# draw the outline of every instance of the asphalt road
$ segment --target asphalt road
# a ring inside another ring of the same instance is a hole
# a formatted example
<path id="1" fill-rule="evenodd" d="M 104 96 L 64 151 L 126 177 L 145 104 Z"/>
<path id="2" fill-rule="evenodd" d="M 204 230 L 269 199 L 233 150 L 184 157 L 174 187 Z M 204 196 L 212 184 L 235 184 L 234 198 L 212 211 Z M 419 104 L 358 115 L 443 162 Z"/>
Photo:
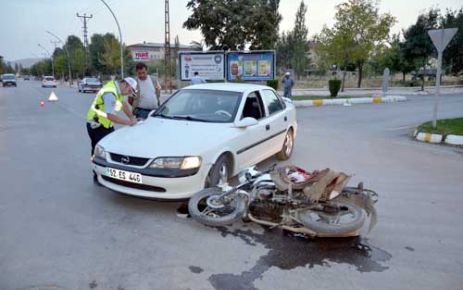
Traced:
<path id="1" fill-rule="evenodd" d="M 229 228 L 215 229 L 202 226 L 189 219 L 178 218 L 174 212 L 179 203 L 165 203 L 125 196 L 93 185 L 90 171 L 89 146 L 84 117 L 94 95 L 77 93 L 75 89 L 58 87 L 55 91 L 61 101 L 38 106 L 41 100 L 46 100 L 51 89 L 41 88 L 37 81 L 20 81 L 17 88 L 0 88 L 0 289 L 126 289 L 382 289 L 463 289 L 463 149 L 419 143 L 409 138 L 414 126 L 432 117 L 432 97 L 412 97 L 404 103 L 306 108 L 298 110 L 299 130 L 292 162 L 308 169 L 329 167 L 355 174 L 352 185 L 363 179 L 366 186 L 379 192 L 381 201 L 377 204 L 379 223 L 371 233 L 359 239 L 321 239 L 309 240 L 288 236 L 277 230 L 264 229 L 259 226 L 241 223 Z M 463 95 L 444 96 L 441 101 L 440 117 L 455 117 L 463 115 Z M 263 166 L 274 161 L 268 159 Z"/>

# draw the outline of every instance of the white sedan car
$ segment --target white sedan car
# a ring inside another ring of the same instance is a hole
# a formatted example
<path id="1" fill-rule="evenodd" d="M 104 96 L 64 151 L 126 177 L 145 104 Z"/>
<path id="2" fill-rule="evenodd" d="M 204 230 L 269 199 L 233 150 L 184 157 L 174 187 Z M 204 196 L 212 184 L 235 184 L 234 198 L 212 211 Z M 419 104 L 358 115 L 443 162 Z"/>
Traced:
<path id="1" fill-rule="evenodd" d="M 57 84 L 55 78 L 52 76 L 44 76 L 42 80 L 42 87 L 51 87 L 56 88 L 57 86 Z"/>
<path id="2" fill-rule="evenodd" d="M 281 97 L 270 87 L 250 84 L 222 83 L 191 85 L 173 94 L 157 111 L 151 113 L 147 120 L 134 126 L 120 129 L 102 139 L 96 147 L 93 159 L 93 168 L 97 174 L 99 182 L 104 186 L 115 191 L 136 196 L 170 200 L 186 199 L 206 186 L 213 186 L 224 182 L 244 169 L 275 155 L 283 161 L 291 156 L 297 130 L 296 111 L 291 101 Z"/>

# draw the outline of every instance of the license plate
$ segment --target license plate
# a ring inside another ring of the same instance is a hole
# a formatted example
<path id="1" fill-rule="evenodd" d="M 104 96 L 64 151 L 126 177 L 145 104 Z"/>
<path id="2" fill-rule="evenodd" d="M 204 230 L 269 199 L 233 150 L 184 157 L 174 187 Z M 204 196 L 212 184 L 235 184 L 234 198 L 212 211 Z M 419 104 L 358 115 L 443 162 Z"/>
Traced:
<path id="1" fill-rule="evenodd" d="M 138 173 L 130 172 L 116 169 L 112 168 L 106 168 L 105 173 L 106 176 L 116 179 L 134 183 L 138 183 L 141 184 L 142 182 L 142 175 Z"/>

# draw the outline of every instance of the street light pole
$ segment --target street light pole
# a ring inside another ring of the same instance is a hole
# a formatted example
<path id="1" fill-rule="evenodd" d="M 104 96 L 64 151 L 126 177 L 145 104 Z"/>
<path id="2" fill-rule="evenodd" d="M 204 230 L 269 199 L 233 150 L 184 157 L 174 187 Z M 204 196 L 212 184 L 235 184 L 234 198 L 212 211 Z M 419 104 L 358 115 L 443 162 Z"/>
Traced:
<path id="1" fill-rule="evenodd" d="M 42 48 L 48 55 L 49 59 L 50 58 L 52 66 L 52 75 L 55 76 L 54 65 L 54 60 L 52 56 L 48 50 L 43 46 L 40 44 L 37 45 Z"/>
<path id="2" fill-rule="evenodd" d="M 123 42 L 122 35 L 119 23 L 115 15 L 112 10 L 109 6 L 105 1 L 106 0 L 101 0 L 101 1 L 108 9 L 112 15 L 117 25 L 119 33 L 120 43 L 120 53 L 121 71 L 121 77 L 123 80 L 124 76 L 124 72 L 123 49 Z"/>
<path id="3" fill-rule="evenodd" d="M 71 64 L 71 60 L 69 52 L 67 46 L 62 40 L 62 39 L 55 34 L 49 31 L 46 31 L 46 32 L 54 37 L 62 43 L 64 48 L 65 49 L 68 61 L 68 65 L 69 81 L 69 82 L 70 87 L 72 85 L 72 81 Z"/>

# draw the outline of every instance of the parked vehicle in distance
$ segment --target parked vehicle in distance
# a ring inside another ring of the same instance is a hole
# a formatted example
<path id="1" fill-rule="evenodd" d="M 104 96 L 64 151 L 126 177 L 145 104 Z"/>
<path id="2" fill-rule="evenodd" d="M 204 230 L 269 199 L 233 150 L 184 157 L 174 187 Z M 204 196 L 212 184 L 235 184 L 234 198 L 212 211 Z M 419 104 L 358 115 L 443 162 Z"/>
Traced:
<path id="1" fill-rule="evenodd" d="M 96 92 L 102 88 L 102 84 L 98 78 L 92 77 L 86 77 L 84 78 L 78 82 L 78 92 L 84 92 L 82 93 L 89 92 Z"/>
<path id="2" fill-rule="evenodd" d="M 42 87 L 52 87 L 56 88 L 57 86 L 57 84 L 55 78 L 52 76 L 44 76 L 42 80 Z"/>
<path id="3" fill-rule="evenodd" d="M 4 87 L 8 86 L 12 86 L 17 87 L 17 83 L 16 76 L 14 74 L 8 73 L 7 74 L 3 74 L 1 77 L 2 86 Z"/>
<path id="4" fill-rule="evenodd" d="M 26 75 L 22 77 L 24 78 L 22 79 L 26 80 L 30 80 L 30 76 L 28 75 Z"/>
<path id="5" fill-rule="evenodd" d="M 281 160 L 289 159 L 293 150 L 294 139 L 297 131 L 296 110 L 291 100 L 281 97 L 270 87 L 252 84 L 210 83 L 189 86 L 178 91 L 173 95 L 144 121 L 136 125 L 119 129 L 102 139 L 96 146 L 93 161 L 93 167 L 102 185 L 115 191 L 131 195 L 161 199 L 186 199 L 205 187 L 210 187 L 227 181 L 244 169 L 254 165 L 274 155 Z"/>

